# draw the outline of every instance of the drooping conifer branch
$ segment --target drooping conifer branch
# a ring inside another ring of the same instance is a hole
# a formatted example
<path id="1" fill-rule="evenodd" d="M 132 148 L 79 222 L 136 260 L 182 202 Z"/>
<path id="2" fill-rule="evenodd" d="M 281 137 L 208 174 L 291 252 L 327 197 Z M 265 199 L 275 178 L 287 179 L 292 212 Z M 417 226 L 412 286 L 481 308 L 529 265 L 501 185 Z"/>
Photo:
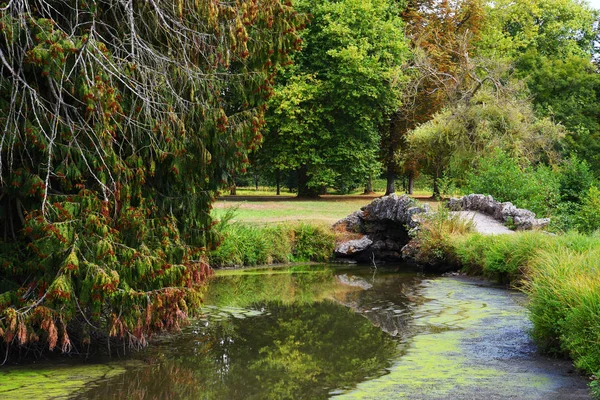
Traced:
<path id="1" fill-rule="evenodd" d="M 79 351 L 87 344 L 104 336 L 121 338 L 134 346 L 144 343 L 151 332 L 178 328 L 199 304 L 202 285 L 210 271 L 203 254 L 214 242 L 211 231 L 210 206 L 219 188 L 246 159 L 248 151 L 259 144 L 265 106 L 278 67 L 298 45 L 296 29 L 304 17 L 279 0 L 240 0 L 231 2 L 186 0 L 153 0 L 142 2 L 127 0 L 11 0 L 0 8 L 0 127 L 0 207 L 0 335 L 3 347 L 20 346 L 60 347 L 62 351 Z"/>

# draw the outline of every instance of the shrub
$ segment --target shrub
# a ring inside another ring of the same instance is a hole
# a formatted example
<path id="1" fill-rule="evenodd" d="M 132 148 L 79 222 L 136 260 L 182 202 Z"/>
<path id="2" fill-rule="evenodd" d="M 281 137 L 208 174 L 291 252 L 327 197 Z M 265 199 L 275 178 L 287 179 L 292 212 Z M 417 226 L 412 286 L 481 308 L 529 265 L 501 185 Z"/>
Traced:
<path id="1" fill-rule="evenodd" d="M 595 179 L 589 165 L 585 160 L 581 160 L 574 155 L 573 154 L 570 158 L 562 162 L 558 171 L 558 176 L 559 188 L 561 200 L 566 202 L 581 203 L 590 187 L 594 185 Z"/>
<path id="2" fill-rule="evenodd" d="M 575 215 L 575 225 L 580 232 L 585 233 L 591 233 L 600 229 L 600 191 L 596 186 L 591 186 L 582 200 L 582 205 Z"/>
<path id="3" fill-rule="evenodd" d="M 535 169 L 530 167 L 526 168 L 520 166 L 516 160 L 500 150 L 496 150 L 495 152 L 481 159 L 477 168 L 472 170 L 467 176 L 464 191 L 471 193 L 479 193 L 492 196 L 497 200 L 502 202 L 509 201 L 519 207 L 529 209 L 540 216 L 550 215 L 559 201 L 558 181 L 550 167 L 540 166 Z"/>

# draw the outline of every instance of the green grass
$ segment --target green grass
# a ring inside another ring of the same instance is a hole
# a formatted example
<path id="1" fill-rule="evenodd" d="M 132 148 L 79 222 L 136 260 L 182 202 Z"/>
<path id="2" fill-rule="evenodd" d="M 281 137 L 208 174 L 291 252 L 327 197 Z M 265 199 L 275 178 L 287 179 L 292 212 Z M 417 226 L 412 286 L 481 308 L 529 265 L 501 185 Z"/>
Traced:
<path id="1" fill-rule="evenodd" d="M 217 219 L 222 218 L 230 210 L 236 210 L 232 221 L 254 224 L 264 224 L 284 222 L 299 222 L 332 224 L 373 201 L 379 195 L 349 196 L 325 195 L 318 199 L 310 200 L 299 199 L 288 197 L 280 199 L 262 198 L 250 199 L 246 197 L 239 200 L 234 196 L 221 197 L 213 206 L 212 216 Z M 429 203 L 435 210 L 438 202 L 427 199 L 419 199 L 423 203 Z"/>
<path id="2" fill-rule="evenodd" d="M 325 261 L 332 255 L 335 243 L 335 237 L 331 228 L 327 226 L 303 223 L 295 224 L 273 224 L 264 226 L 248 224 L 230 223 L 221 227 L 222 241 L 218 248 L 209 253 L 209 261 L 212 267 L 228 267 L 251 266 L 302 261 Z"/>
<path id="3" fill-rule="evenodd" d="M 296 222 L 301 221 L 306 222 L 332 224 L 339 220 L 356 211 L 373 200 L 373 197 L 356 198 L 340 196 L 314 200 L 304 200 L 288 199 L 273 201 L 233 201 L 228 198 L 215 203 L 212 215 L 217 219 L 221 218 L 231 209 L 236 209 L 233 221 L 255 224 L 261 224 L 281 222 Z"/>

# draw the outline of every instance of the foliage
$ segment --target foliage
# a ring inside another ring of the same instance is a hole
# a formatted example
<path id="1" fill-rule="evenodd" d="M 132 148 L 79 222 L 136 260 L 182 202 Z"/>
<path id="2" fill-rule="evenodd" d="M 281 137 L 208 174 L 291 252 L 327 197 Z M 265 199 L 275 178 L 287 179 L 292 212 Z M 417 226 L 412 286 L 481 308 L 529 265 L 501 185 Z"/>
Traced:
<path id="1" fill-rule="evenodd" d="M 513 159 L 521 159 L 525 162 L 533 162 L 553 157 L 553 147 L 563 133 L 561 127 L 554 124 L 550 120 L 536 118 L 528 103 L 518 98 L 515 93 L 506 92 L 496 93 L 481 88 L 466 102 L 462 101 L 449 107 L 435 115 L 433 119 L 409 133 L 408 138 L 411 156 L 419 161 L 422 168 L 434 178 L 434 183 L 446 173 L 453 177 L 459 185 L 463 183 L 467 172 L 473 170 L 478 160 L 500 149 Z M 517 173 L 515 166 L 510 173 Z"/>
<path id="2" fill-rule="evenodd" d="M 457 96 L 467 80 L 471 79 L 465 64 L 465 55 L 471 52 L 474 44 L 478 39 L 483 23 L 483 2 L 476 0 L 443 1 L 423 0 L 408 0 L 402 14 L 413 55 L 405 65 L 406 77 L 402 83 L 401 103 L 390 119 L 389 125 L 382 130 L 381 155 L 383 162 L 387 168 L 388 185 L 386 195 L 395 190 L 393 183 L 395 173 L 403 172 L 411 181 L 418 176 L 418 166 L 412 154 L 407 151 L 406 135 L 418 126 L 428 121 Z"/>
<path id="3" fill-rule="evenodd" d="M 600 378 L 597 377 L 600 375 L 600 369 L 596 374 L 592 376 L 592 380 L 589 385 L 591 390 L 592 395 L 596 398 L 600 398 Z"/>
<path id="4" fill-rule="evenodd" d="M 413 241 L 412 246 L 416 246 L 415 260 L 421 264 L 436 265 L 443 263 L 454 264 L 452 244 L 452 237 L 455 235 L 463 235 L 473 229 L 473 222 L 463 218 L 458 214 L 451 214 L 447 208 L 442 206 L 438 208 L 438 211 L 424 217 Z"/>
<path id="5" fill-rule="evenodd" d="M 279 0 L 240 1 L 233 3 L 188 0 L 143 2 L 14 0 L 3 4 L 0 13 L 1 44 L 0 117 L 4 129 L 0 142 L 0 272 L 0 334 L 3 347 L 37 345 L 41 348 L 83 351 L 88 344 L 112 337 L 132 346 L 143 345 L 151 332 L 178 328 L 198 306 L 203 284 L 210 271 L 205 258 L 206 247 L 214 245 L 209 209 L 218 189 L 247 158 L 246 153 L 260 143 L 265 105 L 278 64 L 287 62 L 289 53 L 298 46 L 295 30 L 304 17 Z"/>
<path id="6" fill-rule="evenodd" d="M 209 256 L 210 264 L 216 267 L 252 266 L 276 263 L 283 263 L 295 261 L 326 261 L 333 254 L 334 240 L 333 232 L 325 226 L 305 223 L 293 225 L 287 224 L 275 224 L 264 226 L 236 223 L 232 223 L 225 226 L 220 232 L 224 238 L 217 249 L 210 252 Z"/>
<path id="7" fill-rule="evenodd" d="M 600 190 L 595 186 L 591 186 L 583 200 L 581 206 L 575 215 L 575 225 L 580 232 L 589 234 L 600 230 Z"/>
<path id="8" fill-rule="evenodd" d="M 526 77 L 529 89 L 533 96 L 533 103 L 538 114 L 550 116 L 556 121 L 564 125 L 569 133 L 565 138 L 562 145 L 563 154 L 575 153 L 581 158 L 587 161 L 596 173 L 600 172 L 600 159 L 598 155 L 600 150 L 600 122 L 597 116 L 597 110 L 600 106 L 600 77 L 597 72 L 597 68 L 590 60 L 589 53 L 583 56 L 573 55 L 557 58 L 553 56 L 535 57 L 527 53 L 517 65 L 517 69 Z"/>
<path id="9" fill-rule="evenodd" d="M 563 142 L 565 155 L 574 152 L 589 162 L 595 172 L 600 171 L 599 146 L 599 125 L 597 110 L 600 104 L 599 89 L 600 82 L 593 56 L 598 33 L 597 26 L 598 12 L 584 2 L 568 0 L 519 0 L 515 1 L 501 0 L 487 7 L 485 29 L 477 46 L 479 55 L 503 59 L 514 65 L 514 76 L 525 79 L 531 93 L 536 112 L 543 116 L 550 116 L 565 126 L 569 133 Z"/>
<path id="10" fill-rule="evenodd" d="M 560 201 L 559 184 L 556 174 L 551 168 L 540 165 L 536 168 L 519 165 L 517 161 L 501 150 L 497 149 L 489 155 L 479 159 L 475 168 L 466 175 L 465 184 L 463 188 L 464 192 L 490 195 L 500 202 L 510 201 L 518 207 L 528 209 L 540 216 L 548 216 L 552 214 Z"/>
<path id="11" fill-rule="evenodd" d="M 480 52 L 497 57 L 506 57 L 513 60 L 528 51 L 533 51 L 545 56 L 555 56 L 560 59 L 572 54 L 584 55 L 592 52 L 597 33 L 594 26 L 598 13 L 585 3 L 571 0 L 499 0 L 487 6 L 486 12 L 487 20 L 478 48 Z"/>
<path id="12" fill-rule="evenodd" d="M 562 201 L 580 204 L 587 191 L 595 184 L 595 178 L 588 163 L 584 160 L 579 159 L 577 156 L 573 155 L 568 159 L 563 161 L 560 166 L 558 175 L 560 195 Z"/>
<path id="13" fill-rule="evenodd" d="M 399 67 L 407 54 L 401 23 L 395 2 L 388 0 L 353 0 L 333 1 L 297 0 L 298 9 L 311 14 L 311 22 L 301 34 L 305 44 L 302 53 L 294 57 L 295 65 L 277 87 L 271 105 L 262 158 L 276 170 L 299 170 L 299 195 L 315 194 L 321 186 L 332 186 L 344 191 L 350 190 L 379 170 L 376 161 L 379 136 L 378 131 L 384 120 L 398 105 L 398 82 L 401 72 Z"/>

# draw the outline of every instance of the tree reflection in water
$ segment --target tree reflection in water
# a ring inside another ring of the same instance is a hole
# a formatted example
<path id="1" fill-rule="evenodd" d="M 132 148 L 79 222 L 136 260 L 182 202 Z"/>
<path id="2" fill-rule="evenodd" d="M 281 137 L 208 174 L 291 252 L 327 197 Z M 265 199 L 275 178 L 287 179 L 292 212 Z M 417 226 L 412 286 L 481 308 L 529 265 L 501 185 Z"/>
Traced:
<path id="1" fill-rule="evenodd" d="M 383 375 L 400 350 L 397 341 L 358 313 L 357 304 L 364 312 L 363 290 L 340 284 L 331 269 L 321 268 L 318 273 L 301 270 L 294 273 L 252 274 L 219 277 L 211 286 L 207 302 L 219 306 L 232 306 L 261 311 L 248 316 L 238 311 L 230 313 L 231 317 L 217 308 L 206 318 L 166 343 L 150 347 L 143 355 L 145 365 L 131 369 L 118 377 L 104 381 L 83 395 L 95 399 L 127 398 L 138 399 L 242 399 L 328 398 L 333 390 L 349 389 L 366 378 Z"/>

